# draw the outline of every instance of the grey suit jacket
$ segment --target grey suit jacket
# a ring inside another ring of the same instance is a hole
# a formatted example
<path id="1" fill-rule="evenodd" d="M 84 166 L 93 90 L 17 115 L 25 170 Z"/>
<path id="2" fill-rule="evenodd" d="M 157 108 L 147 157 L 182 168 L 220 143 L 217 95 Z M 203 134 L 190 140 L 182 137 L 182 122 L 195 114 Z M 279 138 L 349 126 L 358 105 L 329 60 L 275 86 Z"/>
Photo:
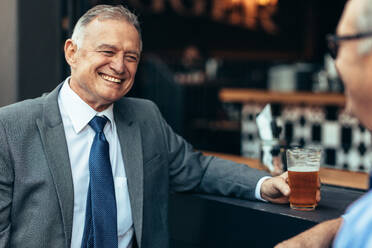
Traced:
<path id="1" fill-rule="evenodd" d="M 74 200 L 73 189 L 72 175 L 63 125 L 59 111 L 57 100 L 60 85 L 52 93 L 36 99 L 23 101 L 0 109 L 0 247 L 46 247 L 51 248 L 70 247 Z M 197 152 L 183 139 L 174 133 L 161 116 L 156 106 L 151 101 L 129 98 L 124 98 L 114 104 L 114 113 L 124 161 L 127 178 L 136 239 L 140 248 L 169 248 L 168 233 L 168 196 L 170 191 L 192 191 L 226 195 L 249 199 L 253 199 L 255 186 L 260 177 L 266 174 L 242 165 L 212 157 L 206 157 Z"/>

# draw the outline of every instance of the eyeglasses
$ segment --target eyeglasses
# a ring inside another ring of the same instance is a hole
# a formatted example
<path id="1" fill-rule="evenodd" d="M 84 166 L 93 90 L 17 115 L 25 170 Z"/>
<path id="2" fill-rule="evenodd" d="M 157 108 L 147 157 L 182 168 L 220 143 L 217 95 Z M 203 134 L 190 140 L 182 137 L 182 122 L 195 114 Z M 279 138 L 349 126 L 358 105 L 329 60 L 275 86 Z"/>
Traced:
<path id="1" fill-rule="evenodd" d="M 370 32 L 360 33 L 353 35 L 347 35 L 339 36 L 334 34 L 330 34 L 326 36 L 328 47 L 330 54 L 333 59 L 336 59 L 337 57 L 339 47 L 339 43 L 342 41 L 352 40 L 359 39 L 367 37 L 372 36 L 372 31 Z"/>

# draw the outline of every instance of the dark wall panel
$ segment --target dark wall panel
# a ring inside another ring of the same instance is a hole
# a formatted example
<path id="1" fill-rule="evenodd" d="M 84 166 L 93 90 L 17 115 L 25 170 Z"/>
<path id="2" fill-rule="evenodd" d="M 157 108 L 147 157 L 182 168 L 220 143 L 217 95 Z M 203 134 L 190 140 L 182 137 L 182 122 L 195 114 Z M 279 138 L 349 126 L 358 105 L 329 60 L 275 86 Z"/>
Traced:
<path id="1" fill-rule="evenodd" d="M 19 1 L 18 8 L 18 66 L 17 70 L 18 76 L 18 96 L 19 100 L 40 96 L 41 93 L 52 90 L 62 79 L 62 50 L 63 46 L 61 36 L 61 0 L 36 0 L 34 1 Z"/>

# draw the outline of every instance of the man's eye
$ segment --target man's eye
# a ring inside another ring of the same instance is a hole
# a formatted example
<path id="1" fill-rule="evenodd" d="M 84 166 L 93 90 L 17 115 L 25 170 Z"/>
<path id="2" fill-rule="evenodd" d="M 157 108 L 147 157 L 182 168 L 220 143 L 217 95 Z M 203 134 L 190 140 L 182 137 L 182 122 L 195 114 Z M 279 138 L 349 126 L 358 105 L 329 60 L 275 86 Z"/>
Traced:
<path id="1" fill-rule="evenodd" d="M 109 55 L 110 56 L 114 55 L 114 52 L 112 51 L 101 51 L 101 53 L 103 53 L 105 55 Z"/>
<path id="2" fill-rule="evenodd" d="M 127 56 L 127 58 L 129 61 L 136 62 L 137 61 L 137 57 L 135 56 Z"/>

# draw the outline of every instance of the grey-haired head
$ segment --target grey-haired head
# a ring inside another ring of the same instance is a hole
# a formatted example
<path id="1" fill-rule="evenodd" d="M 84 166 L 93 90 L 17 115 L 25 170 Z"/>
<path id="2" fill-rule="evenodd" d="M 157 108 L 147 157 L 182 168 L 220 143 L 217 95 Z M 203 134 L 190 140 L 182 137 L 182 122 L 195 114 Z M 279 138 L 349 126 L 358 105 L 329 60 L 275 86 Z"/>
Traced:
<path id="1" fill-rule="evenodd" d="M 99 18 L 99 20 L 103 20 L 112 19 L 118 20 L 122 19 L 126 21 L 134 26 L 138 32 L 140 40 L 140 49 L 142 52 L 142 41 L 141 30 L 139 22 L 137 16 L 129 10 L 121 5 L 114 6 L 110 5 L 97 5 L 89 10 L 79 19 L 74 28 L 73 33 L 71 38 L 78 48 L 81 48 L 84 36 L 84 32 L 87 25 L 93 21 L 94 19 Z"/>

